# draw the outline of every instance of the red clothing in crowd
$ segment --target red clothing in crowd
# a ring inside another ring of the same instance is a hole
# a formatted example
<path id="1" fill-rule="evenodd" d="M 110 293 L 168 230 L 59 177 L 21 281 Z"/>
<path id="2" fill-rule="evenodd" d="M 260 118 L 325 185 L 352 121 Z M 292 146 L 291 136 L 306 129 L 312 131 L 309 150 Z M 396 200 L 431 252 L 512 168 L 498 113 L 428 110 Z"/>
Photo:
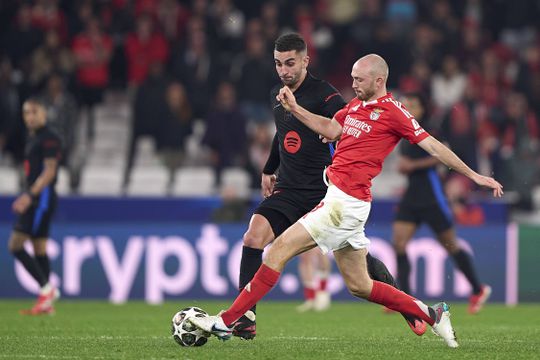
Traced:
<path id="1" fill-rule="evenodd" d="M 112 39 L 109 36 L 104 34 L 100 36 L 99 40 L 93 41 L 86 33 L 82 33 L 74 38 L 72 49 L 78 63 L 77 76 L 78 83 L 86 87 L 97 88 L 101 88 L 107 86 L 109 79 L 109 62 L 113 47 Z"/>
<path id="2" fill-rule="evenodd" d="M 148 71 L 149 65 L 155 62 L 165 63 L 169 56 L 169 45 L 163 36 L 158 33 L 154 33 L 147 41 L 143 41 L 134 33 L 129 34 L 125 44 L 125 48 L 128 65 L 128 79 L 131 84 L 140 84 L 145 80 Z"/>

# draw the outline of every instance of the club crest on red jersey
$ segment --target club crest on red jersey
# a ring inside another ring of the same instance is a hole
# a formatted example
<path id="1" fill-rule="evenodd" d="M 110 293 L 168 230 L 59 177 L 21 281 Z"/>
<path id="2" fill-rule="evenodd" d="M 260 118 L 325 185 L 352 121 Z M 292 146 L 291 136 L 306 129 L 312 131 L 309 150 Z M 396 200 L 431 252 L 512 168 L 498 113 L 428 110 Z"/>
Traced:
<path id="1" fill-rule="evenodd" d="M 379 108 L 376 108 L 371 112 L 369 117 L 371 121 L 372 120 L 375 121 L 379 119 L 382 112 L 384 112 L 384 110 Z"/>

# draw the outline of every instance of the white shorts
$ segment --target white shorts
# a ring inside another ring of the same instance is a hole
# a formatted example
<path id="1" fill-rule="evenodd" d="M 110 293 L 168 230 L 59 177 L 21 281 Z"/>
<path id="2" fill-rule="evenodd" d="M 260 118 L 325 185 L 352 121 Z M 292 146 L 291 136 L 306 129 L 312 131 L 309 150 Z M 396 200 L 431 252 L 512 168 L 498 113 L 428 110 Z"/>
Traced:
<path id="1" fill-rule="evenodd" d="M 297 221 L 303 225 L 308 232 L 324 253 L 341 249 L 349 245 L 356 249 L 367 248 L 371 241 L 365 236 L 364 227 L 369 215 L 371 203 L 360 200 L 345 193 L 334 185 L 330 185 L 324 198 L 314 209 L 299 220 Z"/>

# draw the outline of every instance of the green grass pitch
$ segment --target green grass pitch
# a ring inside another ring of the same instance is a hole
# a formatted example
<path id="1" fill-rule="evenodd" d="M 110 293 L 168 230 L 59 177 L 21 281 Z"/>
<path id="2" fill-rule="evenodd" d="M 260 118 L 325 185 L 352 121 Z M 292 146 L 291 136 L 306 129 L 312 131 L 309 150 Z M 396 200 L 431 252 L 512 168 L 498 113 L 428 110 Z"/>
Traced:
<path id="1" fill-rule="evenodd" d="M 422 338 L 412 333 L 398 314 L 383 314 L 381 307 L 361 302 L 334 303 L 329 312 L 298 314 L 294 309 L 298 302 L 261 302 L 258 313 L 258 335 L 254 341 L 242 341 L 236 338 L 224 343 L 212 337 L 205 346 L 197 348 L 183 348 L 177 345 L 170 335 L 171 318 L 176 311 L 188 306 L 199 306 L 212 314 L 228 306 L 228 302 L 177 301 L 158 306 L 147 305 L 141 302 L 132 302 L 122 305 L 113 305 L 105 302 L 79 301 L 59 301 L 55 316 L 28 317 L 17 314 L 19 309 L 31 306 L 31 301 L 0 301 L 0 359 L 311 359 L 455 359 L 531 359 L 540 357 L 540 305 L 520 305 L 512 309 L 501 305 L 489 305 L 477 316 L 468 315 L 464 304 L 451 304 L 452 321 L 456 330 L 460 347 L 456 349 L 449 348 L 428 330 Z"/>

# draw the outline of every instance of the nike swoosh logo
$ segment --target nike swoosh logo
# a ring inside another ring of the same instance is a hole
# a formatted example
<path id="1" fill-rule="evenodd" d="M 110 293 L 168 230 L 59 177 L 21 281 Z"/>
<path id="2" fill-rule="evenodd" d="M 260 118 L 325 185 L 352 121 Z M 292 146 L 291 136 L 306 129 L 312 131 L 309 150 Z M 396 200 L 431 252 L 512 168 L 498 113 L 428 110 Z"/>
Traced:
<path id="1" fill-rule="evenodd" d="M 276 104 L 273 108 L 274 109 L 276 109 L 281 106 L 281 103 Z"/>

